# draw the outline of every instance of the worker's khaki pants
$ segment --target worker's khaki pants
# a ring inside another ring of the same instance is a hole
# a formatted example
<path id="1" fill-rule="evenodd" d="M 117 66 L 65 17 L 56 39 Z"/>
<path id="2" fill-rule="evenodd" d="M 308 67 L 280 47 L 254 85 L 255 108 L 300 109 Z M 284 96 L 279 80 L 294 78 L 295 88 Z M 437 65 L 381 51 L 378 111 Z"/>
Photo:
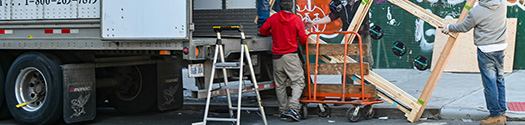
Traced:
<path id="1" fill-rule="evenodd" d="M 283 55 L 280 59 L 273 59 L 273 69 L 274 73 L 273 75 L 275 80 L 276 88 L 276 93 L 279 105 L 280 112 L 287 112 L 288 108 L 292 108 L 297 111 L 298 111 L 300 107 L 299 104 L 299 100 L 305 85 L 304 81 L 304 75 L 302 65 L 297 53 L 291 53 Z M 292 90 L 291 96 L 289 99 L 285 88 L 289 85 Z"/>

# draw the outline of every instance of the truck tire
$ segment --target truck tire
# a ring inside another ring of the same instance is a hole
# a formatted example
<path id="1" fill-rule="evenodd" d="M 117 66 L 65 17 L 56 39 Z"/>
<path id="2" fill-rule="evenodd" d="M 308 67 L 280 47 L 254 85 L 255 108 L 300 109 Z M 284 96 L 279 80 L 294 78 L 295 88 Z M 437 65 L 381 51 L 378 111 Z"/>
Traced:
<path id="1" fill-rule="evenodd" d="M 114 92 L 109 96 L 109 101 L 117 111 L 124 113 L 138 113 L 147 111 L 151 109 L 154 104 L 156 104 L 156 83 L 156 71 L 152 69 L 156 69 L 155 65 L 145 65 L 143 66 L 131 66 L 132 70 L 128 75 L 132 77 L 129 81 L 122 84 L 116 87 Z"/>
<path id="2" fill-rule="evenodd" d="M 8 72 L 5 88 L 5 95 L 8 108 L 12 115 L 19 123 L 26 124 L 50 124 L 55 122 L 61 118 L 63 105 L 62 71 L 60 67 L 61 61 L 54 56 L 47 54 L 33 52 L 29 52 L 18 57 L 13 63 Z M 16 107 L 24 103 L 28 103 L 18 108 Z"/>

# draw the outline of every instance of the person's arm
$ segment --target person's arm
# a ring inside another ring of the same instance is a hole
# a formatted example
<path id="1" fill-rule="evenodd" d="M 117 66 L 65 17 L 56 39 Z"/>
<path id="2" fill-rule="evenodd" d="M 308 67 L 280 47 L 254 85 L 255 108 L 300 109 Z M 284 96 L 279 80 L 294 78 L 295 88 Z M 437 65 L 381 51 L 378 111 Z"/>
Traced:
<path id="1" fill-rule="evenodd" d="M 468 15 L 467 16 L 462 22 L 455 24 L 449 24 L 447 27 L 450 32 L 467 32 L 469 31 L 477 25 L 477 23 L 474 16 L 476 16 L 472 13 L 471 12 L 473 11 L 469 11 Z"/>
<path id="2" fill-rule="evenodd" d="M 339 18 L 339 14 L 329 13 L 329 15 L 322 18 L 318 20 L 312 21 L 306 21 L 305 26 L 306 29 L 309 29 L 316 25 L 320 25 L 327 24 Z"/>
<path id="3" fill-rule="evenodd" d="M 297 23 L 297 29 L 296 29 L 298 34 L 297 35 L 298 39 L 299 37 L 299 42 L 302 44 L 306 44 L 307 42 L 307 35 L 305 31 L 305 27 L 302 21 L 300 20 L 302 19 L 297 18 L 296 25 Z"/>
<path id="4" fill-rule="evenodd" d="M 324 16 L 326 17 L 319 19 L 321 20 L 310 21 L 306 21 L 305 26 L 306 24 L 306 29 L 312 28 L 313 26 L 318 25 L 326 24 L 331 22 L 332 21 L 329 16 Z"/>
<path id="5" fill-rule="evenodd" d="M 259 31 L 262 36 L 269 36 L 271 32 L 270 30 L 271 26 L 271 24 L 270 26 L 271 21 L 269 17 L 266 22 L 260 27 Z"/>

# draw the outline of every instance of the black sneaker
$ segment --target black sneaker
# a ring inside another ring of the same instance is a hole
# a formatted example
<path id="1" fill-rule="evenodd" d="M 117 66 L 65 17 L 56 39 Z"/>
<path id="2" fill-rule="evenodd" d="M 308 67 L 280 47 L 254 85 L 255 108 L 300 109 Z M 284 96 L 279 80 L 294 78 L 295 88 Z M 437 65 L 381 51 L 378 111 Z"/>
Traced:
<path id="1" fill-rule="evenodd" d="M 288 113 L 287 115 L 286 113 L 286 115 L 296 121 L 300 121 L 300 116 L 299 115 L 295 110 L 291 109 L 290 109 Z"/>
<path id="2" fill-rule="evenodd" d="M 284 121 L 288 120 L 287 114 L 283 112 L 281 112 L 280 119 Z"/>

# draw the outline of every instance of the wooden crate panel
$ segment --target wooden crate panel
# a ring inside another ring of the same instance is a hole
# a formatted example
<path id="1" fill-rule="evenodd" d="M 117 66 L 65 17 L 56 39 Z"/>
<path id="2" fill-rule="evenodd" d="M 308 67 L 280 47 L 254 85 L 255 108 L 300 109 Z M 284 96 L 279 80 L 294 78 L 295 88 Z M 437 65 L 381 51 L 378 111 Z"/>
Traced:
<path id="1" fill-rule="evenodd" d="M 342 84 L 318 84 L 317 87 L 317 93 L 332 93 L 341 94 L 342 92 Z M 348 94 L 360 94 L 361 92 L 361 85 L 347 85 L 345 89 L 346 89 L 345 93 Z M 377 91 L 375 86 L 373 85 L 365 85 L 365 94 L 370 94 L 370 97 L 375 98 L 373 97 L 377 98 Z M 312 94 L 313 92 L 313 84 L 312 86 Z M 307 87 L 304 88 L 308 89 Z"/>
<path id="2" fill-rule="evenodd" d="M 326 64 L 319 64 L 318 71 L 318 75 L 339 75 L 343 74 L 343 64 L 341 63 L 330 63 Z M 360 69 L 360 64 L 358 63 L 348 63 L 347 66 L 347 75 L 357 74 L 359 75 L 361 74 Z M 364 75 L 368 75 L 369 73 L 369 65 L 368 63 L 364 63 L 363 67 L 364 71 Z M 314 75 L 315 73 L 315 64 L 310 64 L 310 70 L 311 75 Z"/>
<path id="3" fill-rule="evenodd" d="M 322 55 L 344 55 L 344 44 L 319 44 L 319 54 Z M 359 55 L 359 45 L 357 44 L 349 44 L 347 50 L 347 55 Z M 316 53 L 316 48 L 315 44 L 309 44 L 308 47 L 308 54 L 311 55 L 315 55 Z M 363 55 L 367 55 L 368 53 L 367 45 L 363 45 Z"/>

